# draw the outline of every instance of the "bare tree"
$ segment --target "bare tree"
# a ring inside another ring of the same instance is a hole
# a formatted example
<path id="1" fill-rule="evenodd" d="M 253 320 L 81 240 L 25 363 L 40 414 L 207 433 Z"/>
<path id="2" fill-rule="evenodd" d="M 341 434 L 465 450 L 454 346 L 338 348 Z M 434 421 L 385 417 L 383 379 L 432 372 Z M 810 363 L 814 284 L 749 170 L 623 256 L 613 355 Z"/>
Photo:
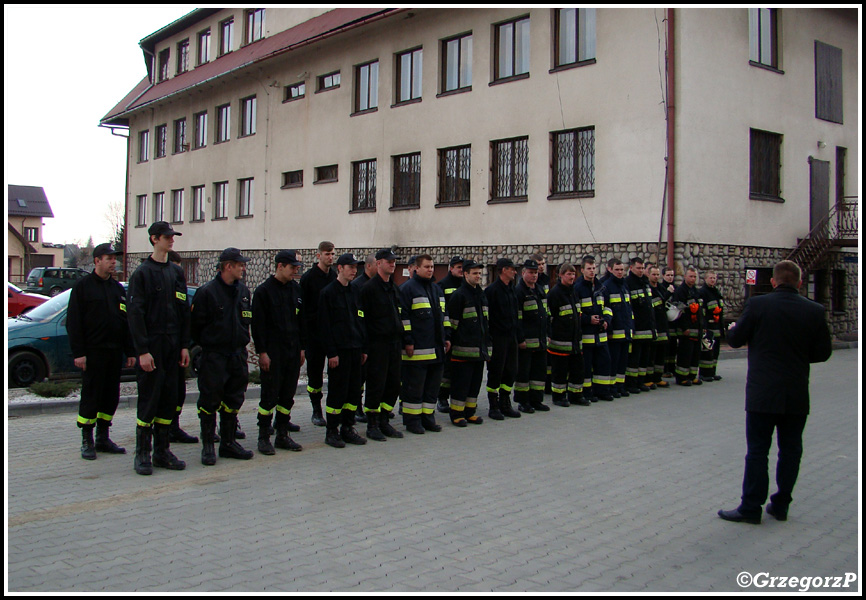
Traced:
<path id="1" fill-rule="evenodd" d="M 112 201 L 107 206 L 105 216 L 105 220 L 109 226 L 110 242 L 117 248 L 123 249 L 125 230 L 125 208 L 123 202 L 119 201 Z"/>

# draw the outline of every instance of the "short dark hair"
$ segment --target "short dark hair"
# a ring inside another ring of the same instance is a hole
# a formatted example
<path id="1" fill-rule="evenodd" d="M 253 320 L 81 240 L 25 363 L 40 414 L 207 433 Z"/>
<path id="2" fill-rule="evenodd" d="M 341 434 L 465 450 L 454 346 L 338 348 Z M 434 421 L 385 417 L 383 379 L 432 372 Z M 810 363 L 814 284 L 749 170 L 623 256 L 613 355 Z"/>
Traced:
<path id="1" fill-rule="evenodd" d="M 590 255 L 585 255 L 582 259 L 581 263 L 581 267 L 585 266 L 587 264 L 595 264 L 595 261 L 596 262 L 594 257 Z"/>
<path id="2" fill-rule="evenodd" d="M 414 263 L 416 267 L 420 267 L 423 261 L 428 260 L 432 262 L 433 260 L 432 256 L 428 254 L 419 254 L 421 255 L 417 255 L 415 259 L 415 263 Z"/>
<path id="3" fill-rule="evenodd" d="M 792 261 L 784 260 L 775 265 L 773 271 L 773 278 L 777 284 L 784 284 L 793 286 L 797 286 L 801 282 L 802 276 L 802 272 L 799 266 Z"/>
<path id="4" fill-rule="evenodd" d="M 632 257 L 629 261 L 629 266 L 633 266 L 639 263 L 644 265 L 644 260 L 640 257 Z"/>
<path id="5" fill-rule="evenodd" d="M 171 249 L 168 253 L 168 259 L 170 262 L 177 263 L 181 263 L 182 261 L 181 255 L 177 252 Z"/>
<path id="6" fill-rule="evenodd" d="M 623 264 L 621 260 L 617 258 L 612 258 L 608 260 L 608 268 L 611 268 L 617 265 L 622 264 Z"/>
<path id="7" fill-rule="evenodd" d="M 318 246 L 318 252 L 328 252 L 333 251 L 335 247 L 333 243 L 329 241 L 322 241 Z"/>
<path id="8" fill-rule="evenodd" d="M 546 259 L 544 255 L 540 253 L 536 253 L 531 255 L 530 256 L 531 259 L 537 261 L 535 262 L 546 261 Z"/>
<path id="9" fill-rule="evenodd" d="M 558 273 L 572 272 L 576 272 L 576 268 L 572 263 L 568 262 L 563 262 L 558 269 Z"/>
<path id="10" fill-rule="evenodd" d="M 665 267 L 662 271 L 663 274 L 668 272 L 669 271 L 674 273 L 675 274 L 676 272 L 674 267 Z"/>

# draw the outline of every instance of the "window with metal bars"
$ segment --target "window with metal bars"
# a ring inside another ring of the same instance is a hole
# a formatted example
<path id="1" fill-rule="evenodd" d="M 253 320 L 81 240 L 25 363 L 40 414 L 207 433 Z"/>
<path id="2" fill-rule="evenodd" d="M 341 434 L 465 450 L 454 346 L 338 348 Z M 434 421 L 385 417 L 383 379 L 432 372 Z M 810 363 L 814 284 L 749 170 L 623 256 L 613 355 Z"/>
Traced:
<path id="1" fill-rule="evenodd" d="M 353 175 L 352 186 L 352 212 L 363 211 L 375 211 L 376 205 L 376 172 L 377 168 L 376 159 L 352 162 Z"/>
<path id="2" fill-rule="evenodd" d="M 594 149 L 595 133 L 594 126 L 551 133 L 552 157 L 551 198 L 594 197 Z"/>
<path id="3" fill-rule="evenodd" d="M 781 199 L 781 153 L 782 135 L 775 133 L 754 129 L 750 129 L 750 199 L 772 199 L 777 200 Z"/>
<path id="4" fill-rule="evenodd" d="M 161 158 L 166 156 L 167 132 L 167 126 L 165 124 L 155 127 L 155 158 Z"/>
<path id="5" fill-rule="evenodd" d="M 421 157 L 420 153 L 411 154 L 393 157 L 393 183 L 392 208 L 420 208 L 420 195 Z"/>
<path id="6" fill-rule="evenodd" d="M 528 200 L 528 137 L 511 139 L 491 142 L 491 201 L 504 200 Z"/>
<path id="7" fill-rule="evenodd" d="M 471 159 L 471 146 L 465 146 L 443 149 L 439 149 L 439 185 L 437 206 L 458 205 L 465 205 L 470 203 Z"/>

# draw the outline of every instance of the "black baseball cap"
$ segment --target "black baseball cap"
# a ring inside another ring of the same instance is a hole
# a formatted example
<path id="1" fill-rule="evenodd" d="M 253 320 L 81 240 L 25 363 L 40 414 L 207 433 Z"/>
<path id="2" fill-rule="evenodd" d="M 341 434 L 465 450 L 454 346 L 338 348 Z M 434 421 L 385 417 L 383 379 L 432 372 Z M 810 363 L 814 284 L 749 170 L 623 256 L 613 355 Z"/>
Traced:
<path id="1" fill-rule="evenodd" d="M 499 258 L 496 263 L 496 268 L 499 269 L 509 267 L 515 267 L 514 262 L 509 258 Z M 465 265 L 464 268 L 465 270 Z"/>
<path id="2" fill-rule="evenodd" d="M 171 225 L 168 222 L 162 221 L 155 222 L 149 227 L 148 232 L 149 236 L 156 235 L 166 235 L 171 236 L 178 235 L 182 235 L 181 233 L 176 231 L 172 229 Z"/>
<path id="3" fill-rule="evenodd" d="M 463 269 L 464 273 L 474 268 L 483 268 L 483 265 L 480 263 L 478 263 L 471 259 L 466 259 L 468 260 L 463 261 Z"/>
<path id="4" fill-rule="evenodd" d="M 412 265 L 416 263 L 417 259 L 417 255 L 413 255 L 408 259 L 407 263 L 408 265 Z"/>
<path id="5" fill-rule="evenodd" d="M 449 266 L 452 267 L 458 264 L 464 264 L 464 260 L 462 257 L 458 256 L 453 256 L 450 260 Z"/>
<path id="6" fill-rule="evenodd" d="M 96 246 L 93 251 L 93 259 L 106 255 L 122 255 L 123 251 L 115 249 L 110 243 L 104 243 Z"/>
<path id="7" fill-rule="evenodd" d="M 294 250 L 283 250 L 276 254 L 275 261 L 276 264 L 289 264 L 289 265 L 302 267 L 304 263 L 297 259 L 297 252 Z"/>
<path id="8" fill-rule="evenodd" d="M 533 259 L 528 259 L 526 260 L 525 260 L 522 266 L 525 269 L 533 269 L 538 270 L 539 266 L 537 261 Z"/>
<path id="9" fill-rule="evenodd" d="M 384 259 L 385 260 L 397 260 L 398 256 L 389 248 L 385 248 L 375 253 L 375 259 L 378 260 Z"/>
<path id="10" fill-rule="evenodd" d="M 247 263 L 252 259 L 243 256 L 238 248 L 230 247 L 222 251 L 221 256 L 220 254 L 219 262 L 231 261 Z"/>
<path id="11" fill-rule="evenodd" d="M 337 259 L 336 264 L 345 266 L 353 264 L 356 265 L 364 264 L 365 261 L 357 259 L 352 253 L 344 253 Z"/>

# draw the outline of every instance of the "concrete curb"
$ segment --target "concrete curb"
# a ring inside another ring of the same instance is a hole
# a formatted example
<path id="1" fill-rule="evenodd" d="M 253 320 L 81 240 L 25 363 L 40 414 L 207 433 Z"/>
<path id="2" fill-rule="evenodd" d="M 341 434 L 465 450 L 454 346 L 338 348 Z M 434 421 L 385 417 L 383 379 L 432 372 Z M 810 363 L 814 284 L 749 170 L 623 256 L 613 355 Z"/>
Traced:
<path id="1" fill-rule="evenodd" d="M 54 401 L 46 399 L 45 401 L 37 402 L 16 403 L 7 401 L 7 417 L 21 417 L 37 415 L 76 412 L 79 404 L 79 400 L 64 400 Z M 748 348 L 733 349 L 727 347 L 720 352 L 720 360 L 747 358 Z M 121 396 L 118 408 L 135 408 L 137 401 L 137 396 Z M 850 342 L 834 341 L 833 350 L 858 349 L 858 342 Z M 245 400 L 261 398 L 261 387 L 253 387 L 246 392 Z M 187 393 L 185 406 L 192 406 L 197 402 L 199 395 L 197 391 Z M 300 384 L 297 389 L 296 397 L 307 396 L 306 384 Z M 323 391 L 327 392 L 327 380 L 323 387 Z"/>

